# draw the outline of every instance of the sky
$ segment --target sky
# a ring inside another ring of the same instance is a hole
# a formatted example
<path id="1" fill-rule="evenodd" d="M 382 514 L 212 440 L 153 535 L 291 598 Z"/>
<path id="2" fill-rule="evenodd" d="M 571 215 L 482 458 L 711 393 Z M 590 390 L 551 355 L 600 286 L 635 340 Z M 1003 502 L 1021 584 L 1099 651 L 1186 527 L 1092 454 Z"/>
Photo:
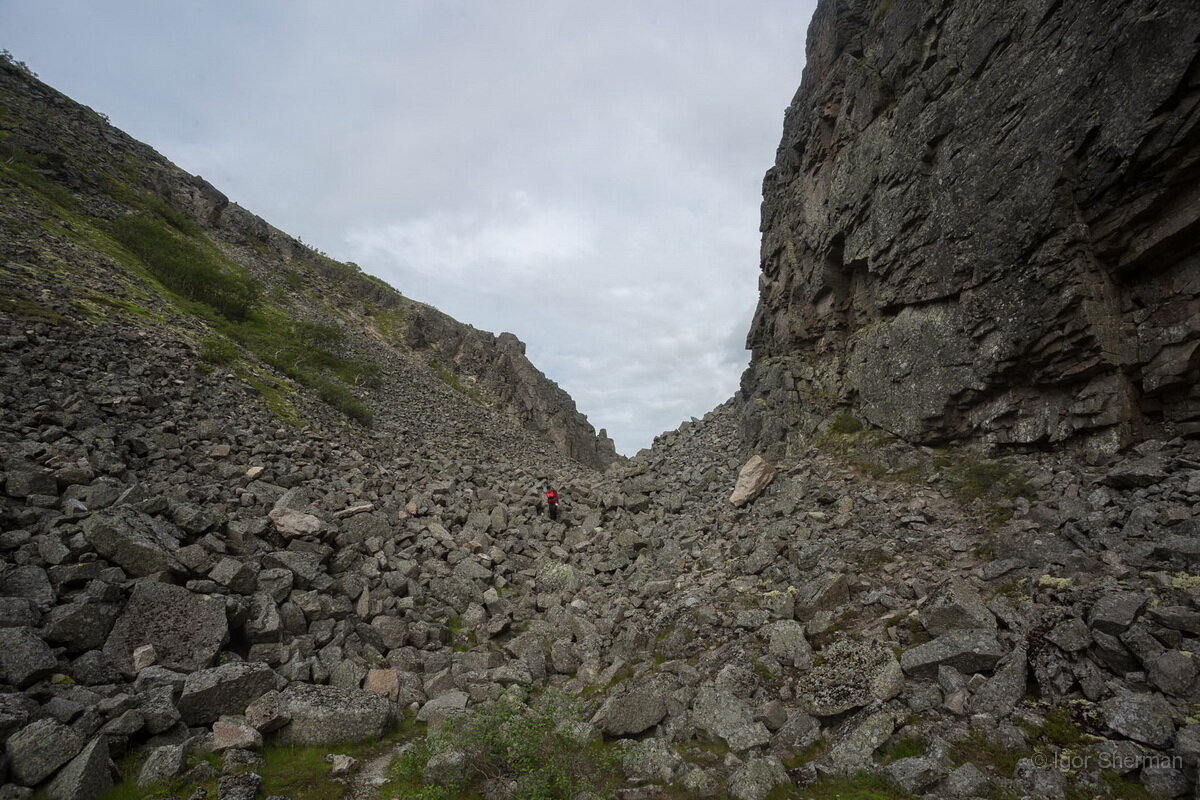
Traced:
<path id="1" fill-rule="evenodd" d="M 573 396 L 580 410 L 627 455 L 732 396 L 749 358 L 743 344 L 757 298 L 761 177 L 774 160 L 785 109 L 800 82 L 805 35 L 815 0 L 359 0 L 209 0 L 203 3 L 120 0 L 0 0 L 0 44 L 59 90 L 96 110 L 188 171 L 203 176 L 236 202 L 338 260 L 352 261 L 404 292 L 480 329 L 513 332 L 526 342 L 529 359 Z"/>

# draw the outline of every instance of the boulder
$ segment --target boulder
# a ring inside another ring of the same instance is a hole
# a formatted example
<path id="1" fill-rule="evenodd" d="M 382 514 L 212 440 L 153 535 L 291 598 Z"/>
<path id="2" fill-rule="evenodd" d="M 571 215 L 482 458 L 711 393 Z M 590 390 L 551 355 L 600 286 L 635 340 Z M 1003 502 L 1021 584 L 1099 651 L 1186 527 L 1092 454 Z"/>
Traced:
<path id="1" fill-rule="evenodd" d="M 248 722 L 262 733 L 267 734 L 279 729 L 288 723 L 290 719 L 282 694 L 274 689 L 262 695 L 248 705 L 245 710 L 245 716 Z"/>
<path id="2" fill-rule="evenodd" d="M 776 787 L 786 785 L 791 783 L 786 770 L 778 758 L 770 756 L 751 759 L 733 772 L 728 781 L 729 796 L 735 800 L 764 800 Z"/>
<path id="3" fill-rule="evenodd" d="M 73 758 L 57 774 L 45 789 L 44 794 L 47 800 L 96 800 L 114 786 L 114 775 L 116 768 L 110 757 L 107 739 L 103 735 L 93 739 Z"/>
<path id="4" fill-rule="evenodd" d="M 216 752 L 223 752 L 229 750 L 255 750 L 261 747 L 263 743 L 262 734 L 242 716 L 231 715 L 219 717 L 213 724 L 212 731 L 212 749 Z"/>
<path id="5" fill-rule="evenodd" d="M 0 628 L 0 680 L 20 688 L 25 688 L 53 674 L 57 667 L 57 660 L 51 650 L 42 640 L 27 628 Z"/>
<path id="6" fill-rule="evenodd" d="M 431 699 L 424 703 L 419 710 L 417 716 L 418 721 L 435 725 L 443 720 L 446 716 L 462 712 L 466 708 L 469 698 L 468 694 L 456 690 L 452 690 Z"/>
<path id="7" fill-rule="evenodd" d="M 386 698 L 376 693 L 355 689 L 304 684 L 291 684 L 281 694 L 281 704 L 290 722 L 279 730 L 278 740 L 285 743 L 309 745 L 357 741 L 379 737 L 391 721 L 393 712 L 392 705 Z"/>
<path id="8" fill-rule="evenodd" d="M 1114 696 L 1101 703 L 1101 710 L 1108 727 L 1115 734 L 1160 749 L 1170 743 L 1175 733 L 1171 707 L 1159 694 L 1128 693 Z"/>
<path id="9" fill-rule="evenodd" d="M 968 675 L 978 672 L 990 671 L 1004 655 L 1005 651 L 993 630 L 968 630 L 952 631 L 931 641 L 907 650 L 902 654 L 900 662 L 904 672 L 911 675 L 926 677 L 934 677 L 939 666 L 946 665 Z"/>
<path id="10" fill-rule="evenodd" d="M 874 752 L 887 741 L 896 726 L 892 716 L 885 712 L 878 712 L 852 722 L 846 726 L 845 730 L 830 746 L 819 766 L 823 771 L 839 774 L 846 774 L 855 772 L 871 765 Z"/>
<path id="11" fill-rule="evenodd" d="M 784 664 L 803 670 L 812 667 L 812 650 L 807 640 L 803 625 L 794 620 L 781 620 L 765 626 L 763 630 L 768 642 L 768 652 Z"/>
<path id="12" fill-rule="evenodd" d="M 693 701 L 692 720 L 697 727 L 711 736 L 723 741 L 736 753 L 768 743 L 772 736 L 763 724 L 754 720 L 752 715 L 739 698 L 727 691 L 709 686 L 702 686 Z"/>
<path id="13" fill-rule="evenodd" d="M 101 648 L 121 608 L 115 603 L 93 602 L 74 602 L 55 607 L 46 615 L 42 625 L 44 637 L 47 641 L 64 646 L 69 653 L 76 654 Z"/>
<path id="14" fill-rule="evenodd" d="M 1091 628 L 1111 635 L 1118 636 L 1129 628 L 1148 601 L 1148 596 L 1140 592 L 1125 591 L 1111 593 L 1104 596 L 1094 603 L 1088 618 L 1088 623 Z"/>
<path id="15" fill-rule="evenodd" d="M 729 501 L 734 507 L 742 507 L 760 495 L 773 480 L 777 473 L 776 468 L 760 455 L 753 455 L 744 465 L 740 471 Z"/>
<path id="16" fill-rule="evenodd" d="M 903 687 L 903 673 L 891 650 L 881 646 L 842 638 L 824 650 L 824 661 L 799 680 L 800 695 L 808 705 L 807 712 L 819 717 L 834 716 L 876 701 L 884 701 L 895 697 Z"/>
<path id="17" fill-rule="evenodd" d="M 970 707 L 973 714 L 988 713 L 1001 718 L 1011 714 L 1017 703 L 1025 696 L 1028 671 L 1027 651 L 1023 647 L 1015 650 L 1001 660 L 993 676 L 979 688 L 971 699 Z"/>
<path id="18" fill-rule="evenodd" d="M 606 736 L 621 737 L 639 734 L 658 724 L 667 714 L 666 697 L 670 688 L 660 676 L 654 676 L 623 693 L 610 695 L 604 703 L 593 721 Z"/>
<path id="19" fill-rule="evenodd" d="M 44 718 L 29 724 L 8 739 L 5 747 L 10 763 L 11 776 L 19 784 L 26 786 L 36 786 L 73 758 L 84 748 L 86 740 L 82 734 L 52 718 Z"/>
<path id="20" fill-rule="evenodd" d="M 123 568 L 132 575 L 139 577 L 182 569 L 172 552 L 179 548 L 179 536 L 173 535 L 170 525 L 126 506 L 120 506 L 108 511 L 91 514 L 81 525 L 85 538 L 102 556 Z"/>
<path id="21" fill-rule="evenodd" d="M 277 688 L 279 677 L 267 664 L 248 662 L 230 662 L 219 666 L 197 671 L 188 675 L 177 705 L 182 718 L 191 725 L 209 724 L 222 715 L 241 715 L 250 703 L 266 693 Z"/>
<path id="22" fill-rule="evenodd" d="M 177 744 L 157 747 L 151 750 L 138 774 L 137 787 L 146 787 L 165 783 L 173 779 L 182 773 L 186 766 L 187 760 L 187 749 L 185 745 Z"/>
<path id="23" fill-rule="evenodd" d="M 920 610 L 919 618 L 926 630 L 934 636 L 961 629 L 988 629 L 997 627 L 995 617 L 988 609 L 979 593 L 962 579 L 952 579 L 942 586 Z"/>
<path id="24" fill-rule="evenodd" d="M 319 518 L 313 515 L 292 509 L 275 507 L 269 514 L 270 519 L 278 532 L 286 538 L 315 536 L 321 531 L 323 524 Z"/>
<path id="25" fill-rule="evenodd" d="M 659 738 L 651 737 L 646 739 L 627 744 L 621 753 L 620 760 L 626 778 L 633 783 L 647 783 L 670 784 L 675 774 L 683 765 L 683 760 L 670 744 Z"/>
<path id="26" fill-rule="evenodd" d="M 167 668 L 190 672 L 207 667 L 229 637 L 224 602 L 218 598 L 194 593 L 182 587 L 146 580 L 136 583 L 128 603 L 113 627 L 104 646 L 104 652 L 117 667 L 127 672 L 133 671 L 132 657 L 134 649 L 145 644 L 153 644 L 159 664 Z"/>

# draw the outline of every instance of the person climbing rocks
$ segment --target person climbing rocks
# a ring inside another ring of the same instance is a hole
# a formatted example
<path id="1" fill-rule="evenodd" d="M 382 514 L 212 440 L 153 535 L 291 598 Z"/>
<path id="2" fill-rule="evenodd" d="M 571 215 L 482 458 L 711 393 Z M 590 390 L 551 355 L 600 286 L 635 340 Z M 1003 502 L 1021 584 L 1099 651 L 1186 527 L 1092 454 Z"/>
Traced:
<path id="1" fill-rule="evenodd" d="M 547 505 L 548 515 L 552 521 L 558 520 L 558 508 L 559 496 L 557 492 L 552 486 L 546 484 L 545 491 L 545 496 Z"/>

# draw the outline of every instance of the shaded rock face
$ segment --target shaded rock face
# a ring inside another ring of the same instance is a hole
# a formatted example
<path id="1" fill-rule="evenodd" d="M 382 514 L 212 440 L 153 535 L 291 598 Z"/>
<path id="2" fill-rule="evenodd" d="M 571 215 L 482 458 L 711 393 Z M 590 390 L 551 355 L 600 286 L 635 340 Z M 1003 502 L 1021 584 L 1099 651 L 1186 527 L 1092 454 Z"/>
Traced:
<path id="1" fill-rule="evenodd" d="M 1067 443 L 1111 449 L 1155 432 L 1200 435 L 1200 121 L 1197 95 L 1200 18 L 1190 0 L 1088 3 L 880 0 L 822 0 L 810 28 L 806 74 L 787 115 L 776 164 L 765 174 L 759 306 L 748 337 L 753 361 L 742 380 L 743 432 L 751 446 L 776 456 L 839 407 L 913 442 L 973 440 L 1012 445 Z"/>

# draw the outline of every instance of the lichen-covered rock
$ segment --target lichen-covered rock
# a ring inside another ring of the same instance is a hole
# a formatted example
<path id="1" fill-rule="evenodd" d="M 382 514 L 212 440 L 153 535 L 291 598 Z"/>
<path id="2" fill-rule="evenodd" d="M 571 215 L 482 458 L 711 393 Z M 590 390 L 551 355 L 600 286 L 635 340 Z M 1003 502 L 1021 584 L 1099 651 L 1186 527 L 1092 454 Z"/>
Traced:
<path id="1" fill-rule="evenodd" d="M 1107 725 L 1113 733 L 1153 747 L 1162 748 L 1169 744 L 1175 733 L 1171 707 L 1160 695 L 1140 693 L 1128 693 L 1117 695 L 1103 702 L 1101 708 Z"/>
<path id="2" fill-rule="evenodd" d="M 708 734 L 725 742 L 732 750 L 739 752 L 765 744 L 770 741 L 770 734 L 763 724 L 755 721 L 740 699 L 726 691 L 705 685 L 697 692 L 692 709 L 693 720 L 696 726 Z"/>
<path id="3" fill-rule="evenodd" d="M 940 665 L 950 666 L 965 674 L 991 670 L 1006 652 L 996 638 L 995 632 L 990 630 L 960 630 L 945 634 L 933 640 L 907 650 L 901 656 L 900 663 L 905 673 L 920 676 L 932 676 Z"/>
<path id="4" fill-rule="evenodd" d="M 108 741 L 105 737 L 100 736 L 93 739 L 72 759 L 55 776 L 44 790 L 45 797 L 49 800 L 95 800 L 114 786 L 114 774 L 116 769 L 110 757 Z"/>
<path id="5" fill-rule="evenodd" d="M 8 756 L 13 779 L 23 786 L 36 786 L 73 758 L 83 749 L 86 740 L 80 733 L 52 718 L 44 718 L 31 723 L 10 737 L 6 743 L 6 752 Z"/>
<path id="6" fill-rule="evenodd" d="M 801 696 L 811 714 L 820 717 L 834 716 L 876 701 L 890 700 L 899 693 L 903 685 L 903 672 L 892 651 L 884 647 L 842 638 L 824 650 L 824 661 L 800 681 Z"/>
<path id="7" fill-rule="evenodd" d="M 249 704 L 267 692 L 276 689 L 279 677 L 267 664 L 247 662 L 230 662 L 219 666 L 196 671 L 188 675 L 177 704 L 178 709 L 184 720 L 193 725 L 207 724 L 224 715 L 241 715 Z"/>
<path id="8" fill-rule="evenodd" d="M 142 577 L 179 569 L 179 563 L 172 553 L 179 548 L 180 536 L 163 521 L 126 507 L 119 507 L 112 510 L 91 515 L 82 524 L 83 533 L 93 547 L 109 560 L 121 566 L 134 576 Z"/>
<path id="9" fill-rule="evenodd" d="M 22 688 L 26 687 L 52 674 L 57 666 L 57 660 L 45 642 L 25 627 L 0 628 L 0 678 L 6 683 Z"/>
<path id="10" fill-rule="evenodd" d="M 607 735 L 613 737 L 631 736 L 642 733 L 657 724 L 667 715 L 666 695 L 670 688 L 667 681 L 656 677 L 632 687 L 629 691 L 612 695 L 606 700 L 593 721 Z"/>

